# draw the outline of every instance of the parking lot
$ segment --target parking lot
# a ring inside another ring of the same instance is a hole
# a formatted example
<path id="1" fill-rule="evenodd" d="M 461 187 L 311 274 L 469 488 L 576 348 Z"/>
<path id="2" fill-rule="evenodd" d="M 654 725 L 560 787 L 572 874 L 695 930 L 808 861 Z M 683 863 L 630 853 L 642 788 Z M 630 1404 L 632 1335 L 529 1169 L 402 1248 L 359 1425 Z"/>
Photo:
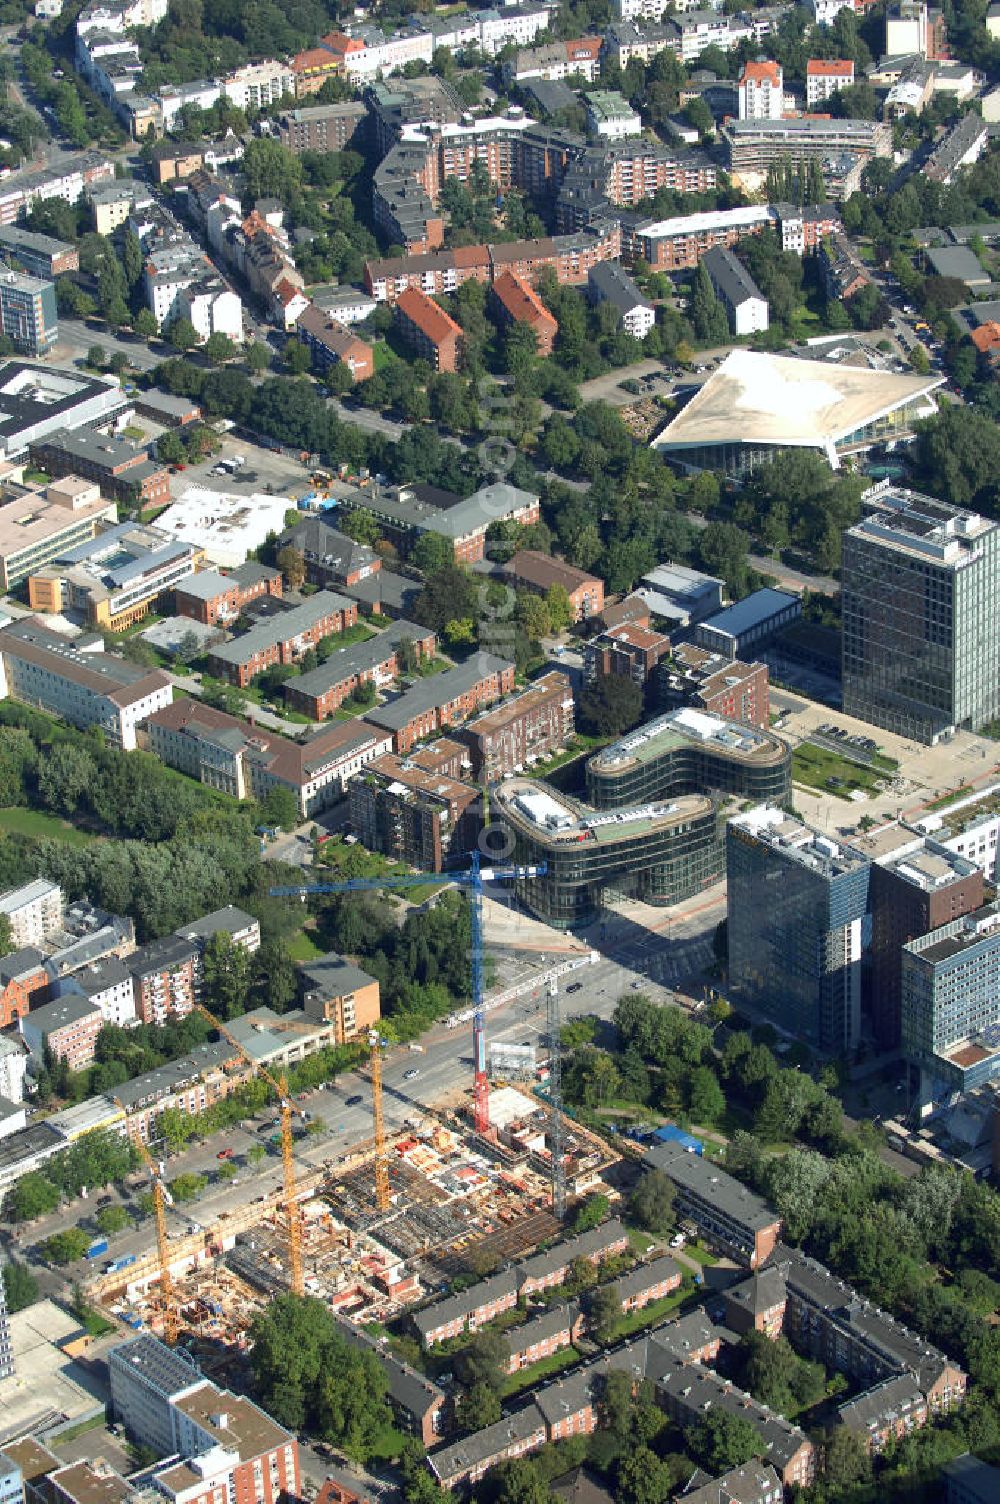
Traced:
<path id="1" fill-rule="evenodd" d="M 172 499 L 178 497 L 191 485 L 196 484 L 219 492 L 239 495 L 268 494 L 287 497 L 292 501 L 310 491 L 309 468 L 305 465 L 230 434 L 222 436 L 222 449 L 217 455 L 198 463 L 171 470 L 170 491 Z M 245 457 L 244 467 L 229 473 L 215 473 L 220 461 L 230 461 L 237 455 Z"/>

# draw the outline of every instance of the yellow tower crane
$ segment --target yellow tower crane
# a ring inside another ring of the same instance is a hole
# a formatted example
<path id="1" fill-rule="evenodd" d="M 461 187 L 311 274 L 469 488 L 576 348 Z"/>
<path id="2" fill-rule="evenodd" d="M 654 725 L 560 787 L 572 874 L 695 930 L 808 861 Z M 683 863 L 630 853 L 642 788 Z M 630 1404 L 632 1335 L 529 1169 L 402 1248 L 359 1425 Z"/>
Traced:
<path id="1" fill-rule="evenodd" d="M 367 1034 L 370 1056 L 375 1154 L 375 1184 L 376 1204 L 379 1212 L 388 1210 L 390 1198 L 390 1186 L 384 1127 L 381 1070 L 381 1051 L 387 1041 L 374 1027 Z M 267 1027 L 270 1032 L 299 1032 L 312 1034 L 315 1030 L 315 1024 L 303 1024 L 279 1019 L 269 1023 Z"/>
<path id="2" fill-rule="evenodd" d="M 386 1152 L 383 1112 L 381 1070 L 381 1051 L 383 1040 L 375 1028 L 369 1030 L 368 1041 L 370 1047 L 375 1157 L 375 1185 L 377 1209 L 381 1212 L 388 1210 L 390 1197 L 389 1173 Z"/>
<path id="3" fill-rule="evenodd" d="M 166 1206 L 173 1202 L 165 1183 L 162 1164 L 156 1160 L 137 1133 L 131 1140 L 137 1149 L 151 1176 L 163 1312 L 164 1341 L 170 1346 L 175 1345 L 178 1334 L 178 1314 L 170 1272 L 168 1243 L 166 1223 Z M 115 1098 L 115 1104 L 127 1115 L 127 1110 L 119 1100 Z"/>
<path id="4" fill-rule="evenodd" d="M 204 1005 L 196 1004 L 196 1008 L 254 1070 L 264 1078 L 276 1093 L 280 1111 L 280 1132 L 283 1167 L 283 1195 L 287 1229 L 290 1289 L 298 1296 L 304 1295 L 304 1275 L 301 1240 L 301 1219 L 297 1196 L 292 1128 L 293 1109 L 287 1081 L 284 1076 L 275 1077 L 253 1057 L 243 1044 Z"/>

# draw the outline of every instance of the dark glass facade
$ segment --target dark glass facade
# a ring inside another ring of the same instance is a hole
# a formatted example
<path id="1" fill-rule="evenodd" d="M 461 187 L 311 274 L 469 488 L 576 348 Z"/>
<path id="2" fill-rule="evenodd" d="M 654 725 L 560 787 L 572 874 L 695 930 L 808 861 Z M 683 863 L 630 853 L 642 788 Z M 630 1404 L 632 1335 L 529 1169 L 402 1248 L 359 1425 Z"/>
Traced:
<path id="1" fill-rule="evenodd" d="M 570 829 L 548 830 L 522 814 L 515 801 L 524 784 L 507 782 L 491 797 L 491 812 L 512 838 L 511 860 L 519 864 L 546 863 L 546 875 L 518 883 L 518 896 L 530 911 L 554 927 L 566 929 L 589 923 L 601 913 L 607 891 L 627 894 L 651 904 L 669 905 L 680 901 L 717 881 L 723 874 L 722 818 L 711 800 L 702 796 L 679 799 L 655 813 L 592 824 L 596 813 L 560 794 L 557 801 L 572 817 Z"/>
<path id="2" fill-rule="evenodd" d="M 726 839 L 727 919 L 730 994 L 737 1006 L 741 999 L 784 1029 L 820 1049 L 840 1054 L 855 1044 L 860 1023 L 862 927 L 868 900 L 869 864 L 863 857 L 840 848 L 834 857 L 809 841 L 807 846 L 782 842 L 780 829 L 753 830 L 748 822 L 730 821 Z M 810 834 L 796 821 L 784 823 L 808 838 Z"/>
<path id="3" fill-rule="evenodd" d="M 621 809 L 684 793 L 710 792 L 779 805 L 788 799 L 791 786 L 791 752 L 778 736 L 701 712 L 694 714 L 682 711 L 661 717 L 590 758 L 586 770 L 588 798 L 597 809 Z M 712 731 L 702 735 L 692 728 L 699 726 Z"/>
<path id="4" fill-rule="evenodd" d="M 929 744 L 950 727 L 976 730 L 1000 716 L 1000 622 L 995 604 L 1000 597 L 1000 529 L 994 524 L 931 499 L 889 490 L 873 498 L 871 515 L 845 533 L 842 564 L 843 702 L 845 711 L 875 725 Z"/>

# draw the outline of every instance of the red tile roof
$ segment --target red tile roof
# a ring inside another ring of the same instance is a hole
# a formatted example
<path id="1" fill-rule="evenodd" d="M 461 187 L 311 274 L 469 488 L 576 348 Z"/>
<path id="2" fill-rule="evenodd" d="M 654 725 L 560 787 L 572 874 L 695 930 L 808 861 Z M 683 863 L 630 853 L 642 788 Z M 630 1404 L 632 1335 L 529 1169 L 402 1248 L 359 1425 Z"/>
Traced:
<path id="1" fill-rule="evenodd" d="M 818 77 L 834 76 L 841 77 L 853 77 L 855 69 L 853 61 L 838 59 L 810 59 L 807 64 L 807 76 Z"/>
<path id="2" fill-rule="evenodd" d="M 396 306 L 405 317 L 436 345 L 442 343 L 451 337 L 461 337 L 461 327 L 432 299 L 418 289 L 408 288 L 396 299 Z"/>
<path id="3" fill-rule="evenodd" d="M 548 326 L 554 335 L 558 327 L 556 320 L 535 291 L 527 282 L 508 271 L 503 273 L 493 284 L 492 291 L 514 320 L 531 325 L 542 324 Z"/>

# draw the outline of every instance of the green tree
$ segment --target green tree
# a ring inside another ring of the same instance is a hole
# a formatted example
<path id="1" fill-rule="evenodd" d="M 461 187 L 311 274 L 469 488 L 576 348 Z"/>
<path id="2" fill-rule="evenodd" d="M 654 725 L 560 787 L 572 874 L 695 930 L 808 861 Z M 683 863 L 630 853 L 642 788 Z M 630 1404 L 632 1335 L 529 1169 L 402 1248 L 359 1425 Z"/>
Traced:
<path id="1" fill-rule="evenodd" d="M 233 341 L 226 335 L 219 332 L 213 332 L 206 340 L 203 347 L 204 354 L 214 367 L 234 358 L 237 353 L 237 348 Z"/>
<path id="2" fill-rule="evenodd" d="M 298 973 L 285 940 L 279 937 L 263 941 L 257 955 L 257 968 L 262 999 L 278 1013 L 285 1012 L 294 1002 L 298 988 Z"/>
<path id="3" fill-rule="evenodd" d="M 253 341 L 247 344 L 244 353 L 244 362 L 252 375 L 260 376 L 269 366 L 271 357 L 269 349 L 263 341 Z"/>
<path id="4" fill-rule="evenodd" d="M 121 1205 L 116 1204 L 99 1209 L 95 1217 L 95 1223 L 99 1231 L 106 1236 L 113 1236 L 125 1230 L 130 1224 L 130 1219 L 127 1212 Z"/>
<path id="5" fill-rule="evenodd" d="M 597 1342 L 604 1344 L 611 1343 L 616 1333 L 622 1314 L 620 1302 L 612 1286 L 604 1285 L 592 1291 L 588 1303 L 588 1319 L 590 1331 Z"/>
<path id="6" fill-rule="evenodd" d="M 309 346 L 299 339 L 289 339 L 284 350 L 284 360 L 288 371 L 294 376 L 305 376 L 312 368 L 312 356 Z"/>
<path id="7" fill-rule="evenodd" d="M 146 341 L 155 338 L 158 333 L 158 325 L 154 314 L 147 308 L 143 307 L 138 310 L 132 321 L 132 327 L 135 334 Z"/>
<path id="8" fill-rule="evenodd" d="M 130 291 L 136 288 L 142 276 L 143 268 L 143 257 L 141 245 L 138 236 L 132 228 L 127 226 L 122 246 L 122 266 L 126 282 Z"/>
<path id="9" fill-rule="evenodd" d="M 467 1345 L 456 1357 L 456 1371 L 464 1386 L 469 1390 L 480 1384 L 485 1385 L 499 1393 L 504 1381 L 508 1357 L 506 1344 L 503 1334 L 495 1328 L 487 1326 L 474 1333 Z"/>
<path id="10" fill-rule="evenodd" d="M 476 1432 L 498 1421 L 501 1415 L 501 1403 L 496 1389 L 487 1383 L 479 1381 L 462 1394 L 456 1406 L 456 1422 L 461 1431 Z"/>
<path id="11" fill-rule="evenodd" d="M 224 931 L 211 935 L 205 945 L 202 962 L 203 974 L 203 993 L 205 1002 L 211 1012 L 224 1020 L 236 1018 L 245 1011 L 252 980 L 253 960 L 244 945 L 235 942 Z"/>
<path id="12" fill-rule="evenodd" d="M 828 1438 L 823 1450 L 823 1481 L 833 1499 L 848 1498 L 857 1490 L 866 1488 L 871 1482 L 873 1470 L 871 1457 L 862 1437 L 844 1427 L 837 1427 Z"/>
<path id="13" fill-rule="evenodd" d="M 426 532 L 419 537 L 412 551 L 411 559 L 415 566 L 426 575 L 435 574 L 445 569 L 454 562 L 454 548 L 450 540 L 437 533 Z"/>
<path id="14" fill-rule="evenodd" d="M 381 1432 L 392 1422 L 386 1399 L 387 1379 L 377 1354 L 350 1347 L 339 1331 L 334 1317 L 323 1303 L 312 1297 L 300 1298 L 290 1294 L 278 1297 L 256 1316 L 251 1328 L 251 1363 L 261 1404 L 283 1424 L 297 1430 L 306 1425 L 359 1461 L 364 1461 Z"/>
<path id="15" fill-rule="evenodd" d="M 702 1066 L 693 1071 L 689 1083 L 689 1111 L 692 1119 L 696 1124 L 710 1126 L 719 1122 L 725 1112 L 726 1099 L 714 1070 L 706 1066 Z"/>
<path id="16" fill-rule="evenodd" d="M 248 141 L 241 165 L 247 197 L 252 200 L 264 197 L 275 197 L 286 203 L 302 190 L 303 164 L 300 158 L 282 146 L 273 137 L 261 137 Z"/>
<path id="17" fill-rule="evenodd" d="M 269 826 L 274 826 L 287 831 L 294 829 L 300 822 L 300 816 L 298 802 L 292 790 L 284 786 L 276 785 L 269 790 L 261 804 L 261 811 L 263 823 Z"/>
<path id="18" fill-rule="evenodd" d="M 207 1185 L 207 1178 L 203 1175 L 189 1172 L 185 1172 L 175 1178 L 170 1184 L 169 1188 L 175 1202 L 181 1204 L 194 1200 L 203 1192 Z"/>
<path id="19" fill-rule="evenodd" d="M 199 337 L 191 320 L 186 317 L 182 316 L 173 321 L 169 330 L 169 341 L 173 348 L 179 352 L 186 352 L 196 347 L 199 342 Z"/>
<path id="20" fill-rule="evenodd" d="M 7 915 L 0 915 L 0 957 L 11 954 L 15 948 L 10 920 Z"/>
<path id="21" fill-rule="evenodd" d="M 39 1297 L 39 1287 L 36 1279 L 25 1265 L 18 1261 L 10 1260 L 3 1265 L 3 1276 L 4 1290 L 8 1312 L 12 1314 L 24 1309 L 35 1303 Z"/>
<path id="22" fill-rule="evenodd" d="M 578 705 L 578 720 L 581 730 L 591 734 L 612 738 L 620 735 L 637 724 L 642 714 L 643 704 L 642 688 L 631 679 L 624 676 L 609 675 L 598 677 L 594 684 L 584 689 L 580 695 Z"/>
<path id="23" fill-rule="evenodd" d="M 90 1244 L 91 1240 L 83 1230 L 76 1226 L 53 1234 L 43 1243 L 43 1249 L 47 1258 L 53 1263 L 62 1266 L 75 1262 L 84 1257 Z"/>
<path id="24" fill-rule="evenodd" d="M 610 1203 L 606 1195 L 594 1193 L 584 1199 L 575 1210 L 573 1218 L 573 1229 L 576 1234 L 594 1229 L 607 1219 L 610 1212 Z"/>
<path id="25" fill-rule="evenodd" d="M 58 1207 L 60 1199 L 59 1189 L 45 1176 L 36 1171 L 21 1177 L 12 1188 L 5 1198 L 5 1206 L 12 1219 L 19 1222 L 30 1221 L 50 1213 Z"/>
<path id="26" fill-rule="evenodd" d="M 381 534 L 380 525 L 374 514 L 359 508 L 358 510 L 349 512 L 339 523 L 340 529 L 344 534 L 359 543 L 372 547 L 379 541 Z"/>
<path id="27" fill-rule="evenodd" d="M 619 1504 L 663 1504 L 672 1494 L 675 1482 L 672 1472 L 668 1465 L 646 1446 L 638 1446 L 621 1459 L 618 1469 L 616 1499 Z"/>
<path id="28" fill-rule="evenodd" d="M 57 743 L 39 765 L 38 792 L 46 807 L 70 817 L 76 813 L 84 796 L 92 786 L 97 776 L 97 766 L 93 757 L 83 748 L 67 741 Z"/>
<path id="29" fill-rule="evenodd" d="M 713 1409 L 688 1430 L 685 1439 L 690 1450 L 702 1465 L 714 1476 L 767 1454 L 760 1434 L 750 1421 L 744 1417 L 718 1409 Z"/>
<path id="30" fill-rule="evenodd" d="M 275 562 L 282 574 L 289 589 L 298 590 L 305 581 L 306 571 L 306 564 L 304 554 L 298 549 L 291 545 L 287 545 L 279 551 Z"/>
<path id="31" fill-rule="evenodd" d="M 629 1203 L 630 1216 L 641 1226 L 654 1233 L 664 1233 L 674 1226 L 674 1203 L 676 1192 L 673 1183 L 664 1172 L 654 1169 L 646 1172 L 630 1196 Z"/>

